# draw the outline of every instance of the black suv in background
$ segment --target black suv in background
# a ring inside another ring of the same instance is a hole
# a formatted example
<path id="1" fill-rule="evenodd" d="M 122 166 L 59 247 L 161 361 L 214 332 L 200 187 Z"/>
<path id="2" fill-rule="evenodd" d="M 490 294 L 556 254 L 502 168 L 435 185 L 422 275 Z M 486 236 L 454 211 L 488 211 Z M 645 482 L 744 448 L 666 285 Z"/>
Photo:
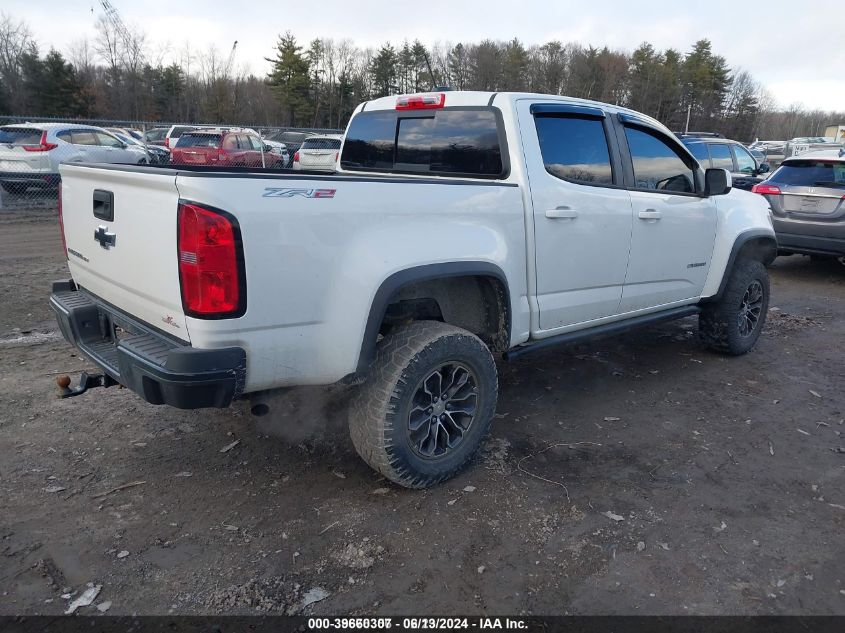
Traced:
<path id="1" fill-rule="evenodd" d="M 264 137 L 264 141 L 270 141 L 284 144 L 287 149 L 289 157 L 289 163 L 283 167 L 288 168 L 292 166 L 292 160 L 294 155 L 300 148 L 306 138 L 314 134 L 313 132 L 279 131 Z"/>
<path id="2" fill-rule="evenodd" d="M 703 168 L 719 168 L 726 169 L 731 172 L 734 187 L 750 191 L 753 186 L 763 180 L 760 176 L 771 171 L 768 163 L 758 161 L 749 151 L 746 147 L 737 141 L 714 136 L 706 136 L 696 133 L 694 134 L 677 134 L 680 140 L 698 160 Z"/>

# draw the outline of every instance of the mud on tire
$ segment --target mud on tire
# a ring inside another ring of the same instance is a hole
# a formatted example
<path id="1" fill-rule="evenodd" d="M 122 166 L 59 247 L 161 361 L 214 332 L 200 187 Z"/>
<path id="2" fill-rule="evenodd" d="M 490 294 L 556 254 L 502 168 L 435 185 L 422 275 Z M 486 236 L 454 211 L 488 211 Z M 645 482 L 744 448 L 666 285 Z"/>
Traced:
<path id="1" fill-rule="evenodd" d="M 731 272 L 722 297 L 717 301 L 706 305 L 699 316 L 699 335 L 704 344 L 715 351 L 732 355 L 741 355 L 751 350 L 757 342 L 765 321 L 769 303 L 769 280 L 768 273 L 763 263 L 757 260 L 745 259 L 737 262 Z"/>
<path id="2" fill-rule="evenodd" d="M 498 387 L 496 369 L 492 354 L 480 339 L 468 331 L 436 321 L 418 321 L 394 330 L 379 343 L 375 360 L 369 369 L 364 383 L 353 397 L 349 409 L 349 424 L 351 439 L 359 455 L 373 468 L 395 483 L 411 488 L 425 488 L 451 478 L 469 463 L 478 451 L 489 430 L 495 411 Z"/>

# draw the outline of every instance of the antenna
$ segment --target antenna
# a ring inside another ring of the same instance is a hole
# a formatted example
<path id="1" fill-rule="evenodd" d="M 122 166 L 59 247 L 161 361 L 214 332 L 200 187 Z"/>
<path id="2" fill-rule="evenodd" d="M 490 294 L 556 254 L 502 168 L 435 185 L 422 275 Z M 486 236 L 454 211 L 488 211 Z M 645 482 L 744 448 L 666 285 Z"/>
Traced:
<path id="1" fill-rule="evenodd" d="M 428 71 L 430 75 L 431 83 L 431 89 L 432 91 L 437 89 L 437 84 L 429 60 L 428 56 L 427 51 L 423 51 L 424 58 L 427 66 Z"/>

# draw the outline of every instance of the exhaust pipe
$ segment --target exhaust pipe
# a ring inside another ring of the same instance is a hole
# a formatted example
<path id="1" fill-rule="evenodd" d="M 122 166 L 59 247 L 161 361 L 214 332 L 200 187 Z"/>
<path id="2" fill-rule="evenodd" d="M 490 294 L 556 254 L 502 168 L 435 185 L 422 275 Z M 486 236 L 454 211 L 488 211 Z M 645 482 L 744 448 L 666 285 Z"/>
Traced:
<path id="1" fill-rule="evenodd" d="M 271 392 L 267 391 L 260 391 L 250 395 L 250 413 L 256 417 L 262 417 L 268 414 L 270 410 L 269 399 Z"/>

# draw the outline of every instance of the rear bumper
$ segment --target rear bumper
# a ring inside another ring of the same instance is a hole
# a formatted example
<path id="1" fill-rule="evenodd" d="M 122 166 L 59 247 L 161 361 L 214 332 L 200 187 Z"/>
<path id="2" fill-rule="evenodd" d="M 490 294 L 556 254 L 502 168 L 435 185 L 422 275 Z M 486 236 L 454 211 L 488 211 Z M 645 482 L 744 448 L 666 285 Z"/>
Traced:
<path id="1" fill-rule="evenodd" d="M 104 372 L 151 404 L 164 404 L 183 409 L 228 406 L 243 390 L 246 372 L 246 355 L 243 349 L 237 347 L 201 350 L 174 340 L 134 320 L 84 290 L 75 290 L 72 281 L 55 282 L 49 303 L 56 314 L 60 329 L 65 339 L 75 346 Z"/>
<path id="2" fill-rule="evenodd" d="M 35 186 L 58 186 L 61 179 L 59 173 L 37 172 L 18 172 L 0 171 L 0 182 L 22 184 L 29 184 Z"/>
<path id="3" fill-rule="evenodd" d="M 845 256 L 845 239 L 838 238 L 777 232 L 778 248 L 782 251 L 788 251 L 798 253 Z"/>

